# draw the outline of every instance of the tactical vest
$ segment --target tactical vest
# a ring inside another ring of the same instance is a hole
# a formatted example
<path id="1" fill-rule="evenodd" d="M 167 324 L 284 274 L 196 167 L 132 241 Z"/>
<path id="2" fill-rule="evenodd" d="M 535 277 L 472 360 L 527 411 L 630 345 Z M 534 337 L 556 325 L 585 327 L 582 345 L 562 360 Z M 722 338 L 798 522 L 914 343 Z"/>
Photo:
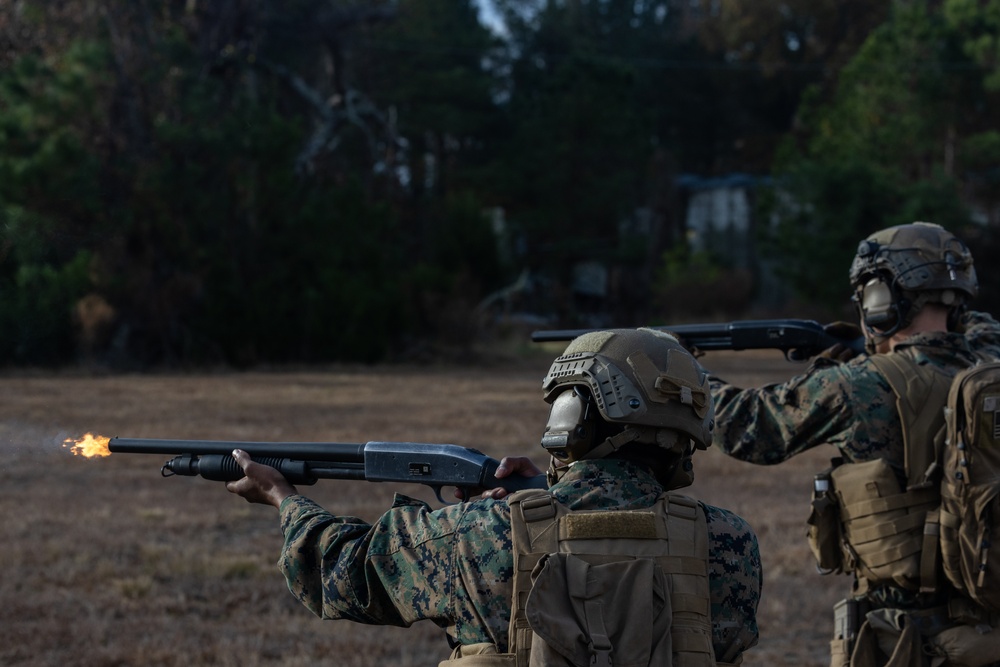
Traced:
<path id="1" fill-rule="evenodd" d="M 903 485 L 897 472 L 883 458 L 836 467 L 830 475 L 839 506 L 844 548 L 844 569 L 854 571 L 859 583 L 859 593 L 864 593 L 872 585 L 892 584 L 908 590 L 931 592 L 937 587 L 939 517 L 937 509 L 940 502 L 940 453 L 943 442 L 944 408 L 955 372 L 925 364 L 917 364 L 901 353 L 873 355 L 870 360 L 886 378 L 895 393 L 902 426 L 904 456 Z"/>
<path id="2" fill-rule="evenodd" d="M 852 571 L 858 581 L 856 592 L 863 595 L 873 587 L 888 584 L 919 593 L 935 593 L 950 585 L 942 569 L 942 544 L 949 544 L 948 530 L 958 519 L 942 509 L 943 450 L 949 444 L 947 419 L 954 421 L 946 406 L 954 402 L 958 380 L 971 371 L 958 369 L 950 370 L 920 364 L 900 353 L 873 355 L 870 359 L 893 388 L 902 425 L 904 452 L 903 485 L 898 472 L 882 459 L 838 465 L 818 477 L 809 530 L 810 545 L 820 567 L 829 571 Z M 961 667 L 979 667 L 993 663 L 1000 654 L 1000 617 L 954 590 L 943 606 L 906 612 L 887 608 L 871 610 L 859 616 L 845 610 L 864 603 L 847 599 L 838 605 L 835 636 L 831 644 L 833 667 L 920 666 L 930 657 L 933 664 Z M 888 662 L 876 655 L 881 651 L 892 655 Z"/>
<path id="3" fill-rule="evenodd" d="M 546 667 L 550 666 L 631 667 L 654 665 L 666 667 L 713 667 L 717 664 L 712 644 L 711 608 L 708 575 L 708 533 L 705 512 L 694 499 L 665 492 L 653 507 L 643 510 L 569 510 L 545 491 L 529 490 L 513 494 L 509 499 L 514 556 L 514 576 L 508 652 L 500 654 L 492 643 L 458 647 L 440 667 Z M 742 658 L 722 656 L 735 664 Z"/>

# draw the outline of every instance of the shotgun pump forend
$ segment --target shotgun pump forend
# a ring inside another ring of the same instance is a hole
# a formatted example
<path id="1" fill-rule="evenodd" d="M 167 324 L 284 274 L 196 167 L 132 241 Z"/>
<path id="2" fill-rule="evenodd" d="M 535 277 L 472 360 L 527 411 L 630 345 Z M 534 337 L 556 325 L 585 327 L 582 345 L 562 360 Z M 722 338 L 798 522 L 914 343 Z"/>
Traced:
<path id="1" fill-rule="evenodd" d="M 243 471 L 232 456 L 233 449 L 245 450 L 253 461 L 276 468 L 293 484 L 310 485 L 321 479 L 361 480 L 375 482 L 418 483 L 431 487 L 439 501 L 445 503 L 440 491 L 445 487 L 458 487 L 469 498 L 473 490 L 502 487 L 511 492 L 526 488 L 546 488 L 545 476 L 531 477 L 513 476 L 498 480 L 494 474 L 500 462 L 474 449 L 455 445 L 401 442 L 338 443 L 304 442 L 251 442 L 121 438 L 110 439 L 109 450 L 113 453 L 133 453 L 175 455 L 160 468 L 163 476 L 197 476 L 216 481 L 231 481 L 244 477 Z"/>
<path id="2" fill-rule="evenodd" d="M 745 320 L 726 323 L 712 323 L 646 327 L 673 334 L 679 338 L 685 346 L 702 351 L 723 350 L 775 349 L 783 351 L 789 360 L 800 361 L 806 360 L 820 353 L 835 344 L 842 344 L 860 353 L 865 349 L 863 336 L 846 340 L 830 334 L 823 325 L 813 320 L 795 319 L 775 319 L 771 320 Z M 597 330 L 590 329 L 533 331 L 531 338 L 533 342 L 567 341 Z"/>

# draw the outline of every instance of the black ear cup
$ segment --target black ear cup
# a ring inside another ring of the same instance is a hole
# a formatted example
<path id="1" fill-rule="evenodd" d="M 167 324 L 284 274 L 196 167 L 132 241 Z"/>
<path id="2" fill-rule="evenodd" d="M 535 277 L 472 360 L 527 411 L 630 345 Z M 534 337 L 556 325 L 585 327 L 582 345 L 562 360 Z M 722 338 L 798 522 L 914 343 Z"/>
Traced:
<path id="1" fill-rule="evenodd" d="M 860 303 L 864 324 L 870 329 L 874 329 L 882 333 L 892 333 L 904 325 L 912 305 L 911 301 L 881 278 L 873 278 L 866 283 L 861 290 Z"/>

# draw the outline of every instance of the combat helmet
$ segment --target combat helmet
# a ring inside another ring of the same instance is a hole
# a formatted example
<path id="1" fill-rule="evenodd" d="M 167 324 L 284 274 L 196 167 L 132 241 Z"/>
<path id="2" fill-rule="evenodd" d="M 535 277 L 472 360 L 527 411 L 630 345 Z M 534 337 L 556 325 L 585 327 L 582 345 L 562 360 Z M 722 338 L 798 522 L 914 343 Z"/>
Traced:
<path id="1" fill-rule="evenodd" d="M 660 454 L 673 454 L 677 461 L 689 458 L 694 448 L 703 449 L 710 445 L 714 423 L 714 410 L 707 373 L 692 355 L 673 336 L 657 330 L 641 328 L 610 330 L 586 333 L 573 340 L 562 355 L 554 360 L 543 382 L 544 399 L 552 406 L 542 445 L 554 458 L 568 462 L 609 456 L 631 443 L 655 447 Z"/>
<path id="2" fill-rule="evenodd" d="M 909 325 L 912 319 L 925 303 L 939 303 L 952 308 L 953 315 L 958 313 L 978 292 L 978 283 L 971 253 L 962 241 L 939 225 L 925 222 L 916 222 L 880 230 L 860 243 L 850 270 L 850 280 L 854 293 L 853 298 L 869 334 L 884 338 Z"/>

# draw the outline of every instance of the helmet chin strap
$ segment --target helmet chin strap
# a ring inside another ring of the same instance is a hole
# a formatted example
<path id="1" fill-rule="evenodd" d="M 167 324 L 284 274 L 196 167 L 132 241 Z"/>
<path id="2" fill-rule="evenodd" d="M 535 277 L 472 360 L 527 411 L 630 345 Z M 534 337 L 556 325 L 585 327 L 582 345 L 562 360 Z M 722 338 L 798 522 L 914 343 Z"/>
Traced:
<path id="1" fill-rule="evenodd" d="M 604 458 L 616 452 L 623 446 L 629 443 L 637 441 L 642 437 L 642 431 L 651 430 L 656 430 L 646 427 L 642 427 L 628 426 L 620 432 L 606 439 L 601 443 L 594 447 L 581 457 L 581 460 L 586 459 L 595 459 Z"/>
<path id="2" fill-rule="evenodd" d="M 628 427 L 621 432 L 608 438 L 581 458 L 581 460 L 604 458 L 612 455 L 625 445 L 635 443 L 642 445 L 642 449 L 650 450 L 645 459 L 640 455 L 637 460 L 651 466 L 659 482 L 667 489 L 675 489 L 689 486 L 693 481 L 693 475 L 690 459 L 695 447 L 694 441 L 688 436 L 672 429 L 649 427 Z M 558 472 L 551 465 L 548 480 L 558 479 Z"/>
<path id="3" fill-rule="evenodd" d="M 655 446 L 671 451 L 676 450 L 683 453 L 683 444 L 688 439 L 682 433 L 668 429 L 642 426 L 629 426 L 618 433 L 609 437 L 586 453 L 581 459 L 594 459 L 606 457 L 616 452 L 625 445 L 634 442 Z"/>

